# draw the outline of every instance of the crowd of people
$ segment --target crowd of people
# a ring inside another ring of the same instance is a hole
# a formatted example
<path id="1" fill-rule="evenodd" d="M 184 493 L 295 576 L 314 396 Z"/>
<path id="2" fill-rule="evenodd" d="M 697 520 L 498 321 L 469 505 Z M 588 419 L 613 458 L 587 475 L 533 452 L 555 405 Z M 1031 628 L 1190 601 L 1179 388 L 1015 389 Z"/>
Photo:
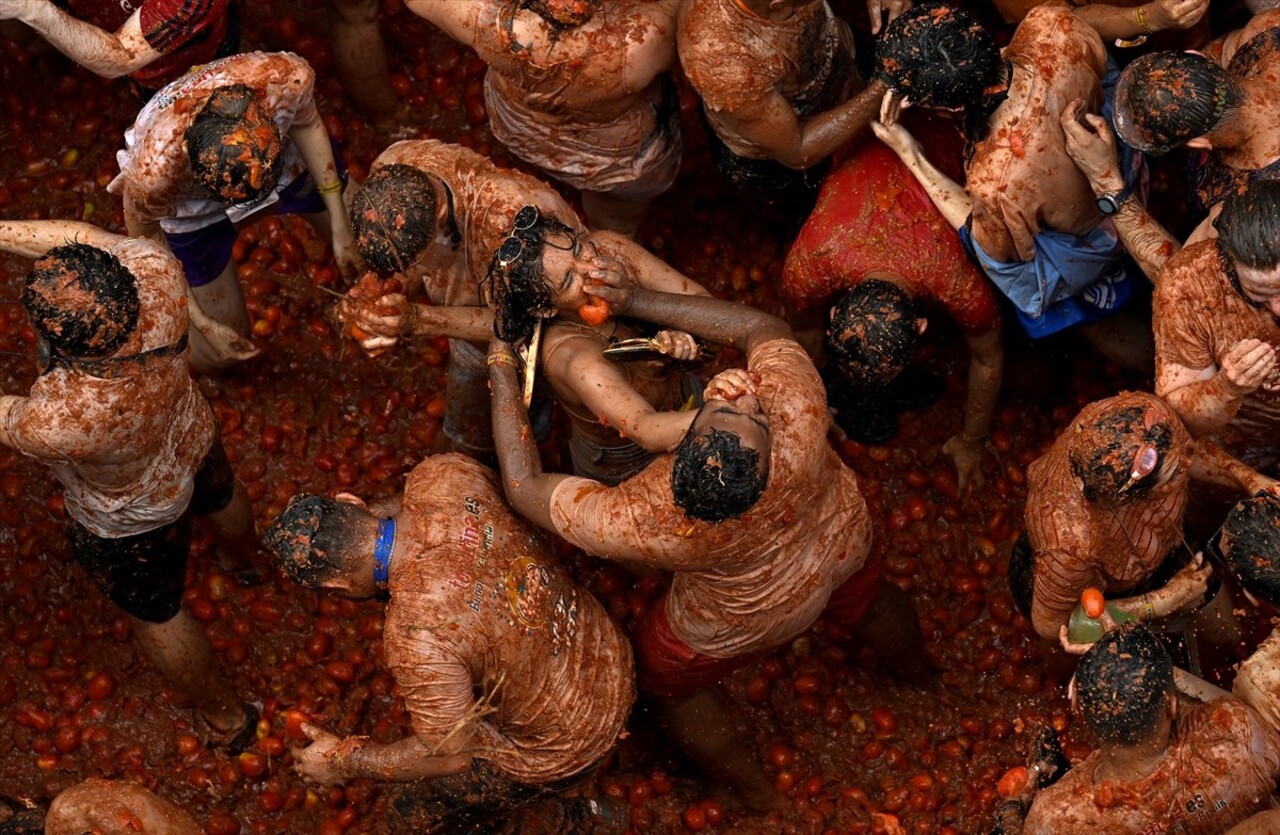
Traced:
<path id="1" fill-rule="evenodd" d="M 1092 363 L 1112 362 L 1154 383 L 1087 404 L 1028 471 L 1023 533 L 1009 555 L 1008 587 L 1031 629 L 1062 653 L 1079 655 L 1071 699 L 1099 747 L 1071 764 L 1047 728 L 993 815 L 999 832 L 1277 833 L 1273 796 L 1280 773 L 1280 642 L 1246 645 L 1241 608 L 1280 604 L 1280 481 L 1276 481 L 1280 327 L 1280 9 L 1238 9 L 1244 27 L 1214 32 L 1205 0 L 978 7 L 870 0 L 853 27 L 822 0 L 406 0 L 405 6 L 486 62 L 483 93 L 492 133 L 524 167 L 505 169 L 477 151 L 415 133 L 412 114 L 391 91 L 375 2 L 329 1 L 335 62 L 348 94 L 387 141 L 365 176 L 351 176 L 316 104 L 316 71 L 295 53 L 242 52 L 233 0 L 0 0 L 1 36 L 64 55 L 104 77 L 127 76 L 139 108 L 117 151 L 123 230 L 68 220 L 0 220 L 0 249 L 32 261 L 20 300 L 38 339 L 39 375 L 28 393 L 0 396 L 0 443 L 45 463 L 62 487 L 73 561 L 127 618 L 140 650 L 194 708 L 205 743 L 237 754 L 256 739 L 261 704 L 230 685 L 184 595 L 194 516 L 207 518 L 220 568 L 251 584 L 273 569 L 321 593 L 387 600 L 382 652 L 411 720 L 412 734 L 387 744 L 307 724 L 292 767 L 319 787 L 361 779 L 397 785 L 398 832 L 499 832 L 525 807 L 552 802 L 562 832 L 627 832 L 626 804 L 570 795 L 614 750 L 637 703 L 742 814 L 763 814 L 787 803 L 734 726 L 719 684 L 807 631 L 820 616 L 893 663 L 896 679 L 926 687 L 933 676 L 912 601 L 882 576 L 878 526 L 836 442 L 892 443 L 901 410 L 936 398 L 938 385 L 912 364 L 930 314 L 953 320 L 970 352 L 963 420 L 941 447 L 962 493 L 980 488 L 1010 340 L 1024 345 L 1072 331 Z M 370 357 L 412 361 L 415 339 L 448 338 L 446 450 L 425 458 L 390 499 L 300 494 L 261 532 L 197 378 L 228 373 L 258 355 L 233 252 L 238 230 L 275 214 L 300 214 L 326 242 L 349 288 L 332 315 Z M 679 185 L 683 143 L 677 82 L 692 89 L 723 194 L 773 218 L 790 244 L 778 285 L 784 316 L 719 299 L 637 239 L 653 201 Z M 139 787 L 94 779 L 60 796 L 43 821 L 19 814 L 7 825 L 52 833 L 199 832 L 185 811 Z M 566 565 L 556 541 L 668 586 L 654 606 L 626 631 Z M 1195 228 L 1183 242 L 1148 211 L 1152 170 L 1180 145 L 1192 150 L 1188 189 Z M 541 445 L 556 414 L 570 425 L 566 471 L 544 468 Z M 1199 673 L 1224 661 L 1240 668 L 1214 686 Z"/>

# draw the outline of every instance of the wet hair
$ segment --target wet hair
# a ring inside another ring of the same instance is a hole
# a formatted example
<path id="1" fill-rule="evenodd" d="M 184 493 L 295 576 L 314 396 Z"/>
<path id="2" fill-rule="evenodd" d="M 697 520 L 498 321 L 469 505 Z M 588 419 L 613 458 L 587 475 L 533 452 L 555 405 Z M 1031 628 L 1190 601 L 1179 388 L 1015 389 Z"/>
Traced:
<path id="1" fill-rule="evenodd" d="M 74 243 L 53 248 L 34 264 L 22 292 L 22 302 L 37 332 L 60 354 L 67 357 L 106 357 L 116 352 L 136 329 L 140 307 L 136 277 L 112 253 L 84 244 Z"/>
<path id="2" fill-rule="evenodd" d="M 893 380 L 912 359 L 919 336 L 918 318 L 911 297 L 894 283 L 876 279 L 867 279 L 859 283 L 838 301 L 832 311 L 826 337 L 831 356 L 841 371 L 853 382 L 861 386 L 883 386 Z"/>
<path id="3" fill-rule="evenodd" d="M 430 176 L 417 168 L 402 164 L 394 164 L 380 168 L 372 174 L 352 200 L 350 210 L 351 225 L 360 254 L 368 266 L 382 273 L 403 272 L 414 263 L 435 237 L 439 207 L 434 185 Z"/>
<path id="4" fill-rule="evenodd" d="M 601 0 L 519 0 L 519 6 L 535 12 L 557 33 L 582 26 L 598 12 L 601 6 Z"/>
<path id="5" fill-rule="evenodd" d="M 1258 180 L 1248 184 L 1242 191 L 1230 193 L 1223 202 L 1222 211 L 1214 223 L 1222 248 L 1235 262 L 1256 269 L 1271 269 L 1280 264 L 1280 180 Z"/>
<path id="6" fill-rule="evenodd" d="M 938 3 L 924 3 L 906 11 L 889 23 L 878 44 L 877 55 L 880 73 L 895 92 L 924 107 L 967 108 L 982 99 L 984 91 L 1000 81 L 1002 61 L 993 37 L 978 21 L 963 11 Z"/>
<path id="7" fill-rule="evenodd" d="M 1120 745 L 1134 745 L 1144 740 L 1158 724 L 1167 709 L 1174 692 L 1173 664 L 1166 649 L 1148 628 L 1138 623 L 1127 623 L 1108 633 L 1098 640 L 1081 659 L 1075 673 L 1076 691 L 1085 723 L 1102 742 Z"/>
<path id="8" fill-rule="evenodd" d="M 760 451 L 744 445 L 736 434 L 720 429 L 697 431 L 692 426 L 674 452 L 671 480 L 674 501 L 692 519 L 713 522 L 739 517 L 753 507 L 765 490 L 768 480 L 768 461 L 761 462 Z"/>
<path id="9" fill-rule="evenodd" d="M 1280 606 L 1280 498 L 1266 493 L 1235 503 L 1224 523 L 1218 547 L 1225 562 L 1242 586 L 1255 596 L 1275 606 Z"/>
<path id="10" fill-rule="evenodd" d="M 285 140 L 276 124 L 263 112 L 255 91 L 246 85 L 236 84 L 218 88 L 209 97 L 184 135 L 191 169 L 195 181 L 216 199 L 229 203 L 253 203 L 270 193 L 277 184 L 283 163 Z"/>
<path id="11" fill-rule="evenodd" d="M 1149 429 L 1145 425 L 1146 407 L 1140 404 L 1130 404 L 1102 411 L 1090 425 L 1077 425 L 1077 430 L 1086 433 L 1082 443 L 1069 454 L 1072 471 L 1082 481 L 1084 497 L 1090 502 L 1122 503 L 1145 497 L 1157 483 L 1163 463 L 1172 446 L 1173 427 L 1165 422 L 1154 423 Z M 1156 467 L 1147 475 L 1125 489 L 1130 479 L 1135 458 L 1144 444 L 1154 447 L 1158 456 Z"/>
<path id="12" fill-rule="evenodd" d="M 279 568 L 294 581 L 308 588 L 318 588 L 331 579 L 346 575 L 358 557 L 360 522 L 368 516 L 367 511 L 356 505 L 310 494 L 300 494 L 292 499 L 287 507 L 272 523 L 263 536 L 263 543 L 275 556 Z"/>
<path id="13" fill-rule="evenodd" d="M 527 339 L 532 335 L 541 313 L 555 308 L 554 296 L 546 279 L 542 263 L 547 234 L 574 234 L 572 229 L 555 218 L 539 213 L 536 221 L 526 228 L 520 229 L 513 228 L 491 261 L 485 283 L 494 313 L 494 332 L 501 339 L 513 344 Z M 519 255 L 505 264 L 500 257 L 502 248 L 508 246 L 512 240 L 520 242 Z"/>
<path id="14" fill-rule="evenodd" d="M 1030 618 L 1034 597 L 1034 582 L 1035 554 L 1027 535 L 1024 531 L 1015 542 L 1010 554 L 1007 579 L 1016 609 L 1026 617 Z"/>
<path id="15" fill-rule="evenodd" d="M 1210 132 L 1228 115 L 1243 103 L 1243 95 L 1232 76 L 1219 65 L 1199 54 L 1176 51 L 1164 51 L 1141 56 L 1124 69 L 1117 82 L 1115 94 L 1115 121 L 1118 134 L 1130 146 L 1154 155 L 1166 153 L 1189 140 Z"/>

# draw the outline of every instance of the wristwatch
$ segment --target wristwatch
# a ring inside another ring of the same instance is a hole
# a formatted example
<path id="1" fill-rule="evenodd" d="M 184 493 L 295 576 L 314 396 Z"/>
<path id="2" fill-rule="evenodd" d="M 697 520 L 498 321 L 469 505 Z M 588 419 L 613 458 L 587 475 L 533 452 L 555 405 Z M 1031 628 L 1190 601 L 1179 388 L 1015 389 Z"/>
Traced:
<path id="1" fill-rule="evenodd" d="M 1125 185 L 1119 193 L 1111 194 L 1106 194 L 1099 196 L 1095 199 L 1095 204 L 1100 212 L 1105 216 L 1110 216 L 1116 214 L 1120 209 L 1123 204 L 1133 193 L 1133 185 Z"/>

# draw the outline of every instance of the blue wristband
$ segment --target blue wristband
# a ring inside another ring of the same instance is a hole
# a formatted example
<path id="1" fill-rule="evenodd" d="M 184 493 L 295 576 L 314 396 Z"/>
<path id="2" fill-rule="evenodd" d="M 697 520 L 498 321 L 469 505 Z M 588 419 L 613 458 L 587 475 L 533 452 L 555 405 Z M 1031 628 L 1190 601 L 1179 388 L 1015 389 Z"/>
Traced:
<path id="1" fill-rule="evenodd" d="M 393 517 L 379 520 L 377 538 L 374 554 L 375 562 L 373 572 L 376 585 L 380 589 L 385 589 L 388 584 L 389 568 L 396 535 L 396 521 Z"/>

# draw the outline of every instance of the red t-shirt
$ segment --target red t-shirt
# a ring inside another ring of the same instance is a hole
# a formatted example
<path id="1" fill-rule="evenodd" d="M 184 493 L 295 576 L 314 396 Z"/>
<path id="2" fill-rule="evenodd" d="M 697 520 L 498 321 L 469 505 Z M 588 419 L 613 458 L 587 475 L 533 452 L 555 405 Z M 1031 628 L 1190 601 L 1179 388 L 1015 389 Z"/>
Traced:
<path id="1" fill-rule="evenodd" d="M 942 308 L 970 337 L 986 333 L 1000 327 L 999 306 L 990 283 L 963 251 L 955 230 L 951 229 L 914 177 L 889 149 L 877 141 L 864 141 L 825 180 L 817 204 L 788 255 L 781 287 L 789 302 L 799 310 L 822 303 L 873 275 L 901 277 L 917 300 Z"/>
<path id="2" fill-rule="evenodd" d="M 141 29 L 148 44 L 164 56 L 130 75 L 137 84 L 148 89 L 157 89 L 187 72 L 192 67 L 215 58 L 228 33 L 232 0 L 61 0 L 61 4 L 75 16 L 109 32 L 116 32 L 139 8 Z"/>

